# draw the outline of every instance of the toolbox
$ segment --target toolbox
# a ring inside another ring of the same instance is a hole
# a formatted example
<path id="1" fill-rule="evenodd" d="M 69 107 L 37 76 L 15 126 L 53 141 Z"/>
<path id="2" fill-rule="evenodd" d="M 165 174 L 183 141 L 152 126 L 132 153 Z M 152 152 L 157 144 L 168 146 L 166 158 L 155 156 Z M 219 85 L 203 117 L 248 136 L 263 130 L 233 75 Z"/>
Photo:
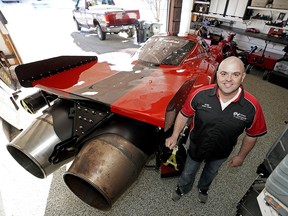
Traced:
<path id="1" fill-rule="evenodd" d="M 271 174 L 268 178 L 265 185 L 266 190 L 275 197 L 283 204 L 287 207 L 288 207 L 288 155 L 285 156 L 285 157 L 279 164 Z"/>
<path id="2" fill-rule="evenodd" d="M 262 202 L 258 202 L 264 197 L 269 199 L 265 201 L 264 206 L 275 207 L 279 207 L 274 210 L 279 213 L 285 213 L 280 216 L 288 216 L 288 211 L 286 214 L 286 207 L 283 207 L 288 205 L 288 124 L 286 124 L 283 131 L 277 139 L 275 143 L 271 146 L 265 157 L 264 165 L 269 173 L 268 178 L 260 172 L 256 179 L 237 205 L 237 212 L 236 216 L 262 216 L 262 209 L 263 207 Z M 281 206 L 277 203 L 278 201 L 281 202 Z M 274 202 L 278 205 L 273 206 Z M 273 201 L 271 202 L 271 197 L 273 197 Z M 259 196 L 261 198 L 258 200 Z"/>
<path id="3" fill-rule="evenodd" d="M 267 51 L 264 52 L 264 56 L 263 53 L 263 51 L 259 51 L 251 54 L 248 60 L 248 63 L 255 66 L 261 67 L 265 70 L 273 70 L 276 63 L 276 62 L 282 58 L 283 58 L 283 55 L 278 54 Z"/>
<path id="4" fill-rule="evenodd" d="M 237 207 L 236 216 L 262 216 L 261 211 L 259 205 L 257 201 L 257 198 L 265 186 L 265 180 L 267 179 L 262 179 L 261 176 L 258 176 L 251 186 L 239 202 L 238 201 Z"/>
<path id="5" fill-rule="evenodd" d="M 270 148 L 266 155 L 264 160 L 264 164 L 269 173 L 272 173 L 273 171 L 284 158 L 288 153 L 288 124 L 286 124 L 281 134 Z"/>

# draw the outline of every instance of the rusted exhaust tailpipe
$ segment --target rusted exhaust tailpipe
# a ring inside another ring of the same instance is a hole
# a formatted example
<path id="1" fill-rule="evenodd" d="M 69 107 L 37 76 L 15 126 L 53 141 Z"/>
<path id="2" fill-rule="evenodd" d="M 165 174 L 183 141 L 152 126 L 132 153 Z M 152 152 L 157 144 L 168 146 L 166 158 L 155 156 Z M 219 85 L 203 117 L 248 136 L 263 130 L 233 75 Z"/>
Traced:
<path id="1" fill-rule="evenodd" d="M 114 202 L 121 196 L 138 177 L 148 158 L 146 154 L 134 145 L 120 136 L 115 134 L 104 134 L 86 143 L 76 157 L 68 171 L 64 175 L 64 181 L 71 191 L 83 201 L 91 206 L 101 210 L 109 210 Z"/>

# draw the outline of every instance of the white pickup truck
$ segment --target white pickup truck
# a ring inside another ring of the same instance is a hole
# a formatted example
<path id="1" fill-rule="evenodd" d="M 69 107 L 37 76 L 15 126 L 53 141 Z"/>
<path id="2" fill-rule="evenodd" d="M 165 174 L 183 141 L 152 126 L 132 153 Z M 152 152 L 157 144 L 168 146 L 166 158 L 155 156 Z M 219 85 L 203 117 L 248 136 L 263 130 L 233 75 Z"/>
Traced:
<path id="1" fill-rule="evenodd" d="M 140 13 L 138 9 L 134 10 L 126 10 L 116 5 L 113 0 L 78 0 L 73 11 L 73 18 L 76 23 L 77 28 L 80 32 L 82 26 L 89 29 L 92 28 L 96 28 L 97 35 L 100 40 L 106 40 L 106 33 L 113 33 L 117 34 L 120 32 L 126 32 L 128 35 L 128 37 L 132 37 L 135 33 L 134 26 L 140 18 Z"/>

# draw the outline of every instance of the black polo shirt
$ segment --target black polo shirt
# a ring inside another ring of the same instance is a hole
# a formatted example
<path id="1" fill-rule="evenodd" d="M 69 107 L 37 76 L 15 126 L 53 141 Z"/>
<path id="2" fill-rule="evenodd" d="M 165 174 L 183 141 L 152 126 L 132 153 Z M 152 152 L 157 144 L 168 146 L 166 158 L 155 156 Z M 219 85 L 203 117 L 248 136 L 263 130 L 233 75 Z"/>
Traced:
<path id="1" fill-rule="evenodd" d="M 255 137 L 263 135 L 267 132 L 266 125 L 262 109 L 256 98 L 242 88 L 241 94 L 222 111 L 221 105 L 219 100 L 218 91 L 218 86 L 214 84 L 202 87 L 192 92 L 188 97 L 181 111 L 182 115 L 193 118 L 191 125 L 189 156 L 196 161 L 210 161 L 220 159 L 227 158 L 230 154 L 237 142 L 238 137 L 245 131 L 247 135 Z"/>

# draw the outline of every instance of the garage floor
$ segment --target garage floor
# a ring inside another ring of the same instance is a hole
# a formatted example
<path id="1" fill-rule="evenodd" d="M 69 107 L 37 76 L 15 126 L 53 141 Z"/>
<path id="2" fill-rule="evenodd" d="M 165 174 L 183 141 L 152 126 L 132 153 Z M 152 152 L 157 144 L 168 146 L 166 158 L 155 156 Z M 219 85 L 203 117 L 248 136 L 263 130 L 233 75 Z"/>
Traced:
<path id="1" fill-rule="evenodd" d="M 257 175 L 255 171 L 257 167 L 263 160 L 267 151 L 281 133 L 288 118 L 288 90 L 279 86 L 263 80 L 259 71 L 253 70 L 247 76 L 245 82 L 244 87 L 256 96 L 262 105 L 268 126 L 269 133 L 263 137 L 259 138 L 257 145 L 250 154 L 244 164 L 241 168 L 229 168 L 226 163 L 222 167 L 211 188 L 209 195 L 209 200 L 207 204 L 200 204 L 197 200 L 195 189 L 176 203 L 171 200 L 170 196 L 176 185 L 177 178 L 160 178 L 160 174 L 158 170 L 145 168 L 140 175 L 139 180 L 132 185 L 123 196 L 118 199 L 111 210 L 107 212 L 103 212 L 89 206 L 73 194 L 67 187 L 63 181 L 62 176 L 64 174 L 66 167 L 60 169 L 46 179 L 39 179 L 24 170 L 8 153 L 5 147 L 7 142 L 1 133 L 0 158 L 0 171 L 1 175 L 0 182 L 0 216 L 35 216 L 94 215 L 94 216 L 101 215 L 117 216 L 122 215 L 163 215 L 224 216 L 231 216 L 235 214 L 237 204 L 253 182 Z M 153 158 L 148 164 L 155 164 Z M 239 149 L 239 144 L 237 144 L 235 151 Z"/>
<path id="2" fill-rule="evenodd" d="M 171 200 L 171 192 L 175 189 L 177 178 L 160 178 L 159 170 L 144 168 L 138 180 L 126 192 L 123 196 L 118 199 L 111 210 L 107 212 L 103 212 L 91 207 L 83 202 L 70 191 L 65 184 L 62 177 L 66 169 L 66 165 L 45 179 L 39 179 L 33 176 L 22 168 L 10 155 L 6 149 L 7 140 L 1 130 L 0 133 L 0 216 L 76 216 L 91 215 L 128 216 L 135 215 L 140 216 L 149 215 L 154 216 L 158 215 L 199 216 L 231 216 L 235 215 L 237 204 L 249 188 L 257 176 L 256 171 L 257 167 L 263 160 L 267 151 L 281 133 L 285 125 L 284 121 L 288 121 L 288 89 L 279 86 L 263 80 L 261 71 L 253 70 L 247 76 L 244 84 L 244 88 L 256 96 L 260 102 L 264 111 L 268 127 L 268 134 L 263 137 L 259 138 L 257 145 L 249 155 L 244 164 L 241 168 L 229 168 L 227 164 L 223 165 L 210 190 L 208 203 L 202 204 L 197 201 L 197 194 L 195 188 L 188 194 L 176 203 Z M 79 44 L 77 41 L 79 37 L 89 37 L 86 33 L 78 33 L 74 32 L 72 35 L 72 42 L 78 46 L 71 53 L 69 44 L 63 43 L 66 47 L 59 46 L 56 51 L 57 55 L 62 52 L 71 54 L 78 53 L 79 46 L 83 52 L 93 53 L 95 50 L 86 50 L 87 44 Z M 45 43 L 45 52 L 32 52 L 24 46 L 20 46 L 20 50 L 24 50 L 29 54 L 42 55 L 47 58 L 47 52 L 51 43 Z M 134 42 L 125 40 L 124 48 L 135 48 Z M 21 57 L 28 62 L 34 58 L 27 55 Z M 237 152 L 240 145 L 240 141 L 234 150 Z M 155 164 L 153 158 L 148 164 Z M 16 37 L 16 42 L 21 40 Z M 37 45 L 31 48 L 36 49 Z M 25 35 L 21 34 L 21 38 Z"/>

